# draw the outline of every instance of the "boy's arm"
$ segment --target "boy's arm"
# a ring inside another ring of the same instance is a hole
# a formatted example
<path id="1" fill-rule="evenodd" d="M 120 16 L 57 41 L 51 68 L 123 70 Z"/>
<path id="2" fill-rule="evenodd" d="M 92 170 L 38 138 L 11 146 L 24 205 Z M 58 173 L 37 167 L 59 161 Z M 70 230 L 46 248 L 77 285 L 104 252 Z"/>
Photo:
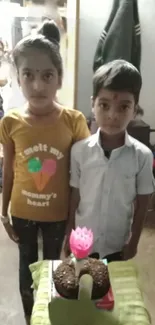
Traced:
<path id="1" fill-rule="evenodd" d="M 81 151 L 81 142 L 74 144 L 71 150 L 71 158 L 70 173 L 70 177 L 71 195 L 70 200 L 69 213 L 67 231 L 68 229 L 67 233 L 69 234 L 73 226 L 74 229 L 75 223 L 75 214 L 79 204 L 80 198 L 80 193 L 79 189 L 80 183 L 80 177 L 81 173 L 80 169 Z"/>
<path id="2" fill-rule="evenodd" d="M 70 250 L 69 239 L 71 231 L 75 228 L 75 214 L 79 204 L 80 198 L 79 189 L 77 188 L 72 187 L 71 190 L 70 201 L 69 212 L 67 221 L 66 234 L 64 242 L 64 248 L 63 246 L 65 257 L 66 257 L 70 255 Z"/>
<path id="3" fill-rule="evenodd" d="M 143 227 L 144 222 L 147 214 L 149 201 L 152 193 L 154 192 L 155 188 L 154 184 L 153 171 L 153 156 L 151 152 L 147 152 L 144 158 L 143 166 L 137 175 L 137 189 L 136 206 L 133 221 L 131 232 L 131 237 L 128 244 L 125 246 L 124 251 L 124 259 L 126 259 L 133 258 L 136 254 L 138 245 Z"/>
<path id="4" fill-rule="evenodd" d="M 70 199 L 69 212 L 67 221 L 66 234 L 65 246 L 64 249 L 66 254 L 66 256 L 69 249 L 69 237 L 71 230 L 75 228 L 75 214 L 79 204 L 80 198 L 79 183 L 80 185 L 80 164 L 79 160 L 80 156 L 79 146 L 81 146 L 77 143 L 78 144 L 73 145 L 71 152 L 71 169 L 70 182 L 71 190 Z"/>
<path id="5" fill-rule="evenodd" d="M 69 236 L 71 231 L 71 230 L 75 228 L 75 214 L 79 204 L 80 200 L 80 196 L 79 189 L 77 188 L 72 187 L 71 189 L 70 202 L 69 213 L 67 225 L 66 235 Z"/>
<path id="6" fill-rule="evenodd" d="M 137 246 L 139 242 L 140 237 L 143 227 L 144 222 L 147 214 L 149 202 L 151 197 L 151 195 L 137 195 L 136 202 L 136 208 L 133 221 L 132 228 L 132 234 L 131 238 L 132 240 L 135 244 Z"/>

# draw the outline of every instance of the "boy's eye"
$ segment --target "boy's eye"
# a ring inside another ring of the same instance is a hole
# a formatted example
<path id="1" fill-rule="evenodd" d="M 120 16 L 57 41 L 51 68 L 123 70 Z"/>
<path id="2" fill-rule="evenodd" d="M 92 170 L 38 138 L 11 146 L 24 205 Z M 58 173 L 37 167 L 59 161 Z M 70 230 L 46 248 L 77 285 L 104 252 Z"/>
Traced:
<path id="1" fill-rule="evenodd" d="M 53 79 L 53 73 L 46 73 L 43 77 L 45 81 L 49 82 L 50 81 Z"/>
<path id="2" fill-rule="evenodd" d="M 106 110 L 110 109 L 109 108 L 109 104 L 107 103 L 100 103 L 100 105 L 99 105 L 101 109 Z"/>

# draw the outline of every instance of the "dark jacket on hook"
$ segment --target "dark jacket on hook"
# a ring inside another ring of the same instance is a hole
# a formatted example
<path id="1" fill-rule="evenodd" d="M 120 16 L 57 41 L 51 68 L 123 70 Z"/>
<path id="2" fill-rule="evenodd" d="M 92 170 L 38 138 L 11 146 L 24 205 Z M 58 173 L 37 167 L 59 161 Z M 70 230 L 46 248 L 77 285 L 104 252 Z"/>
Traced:
<path id="1" fill-rule="evenodd" d="M 108 62 L 117 59 L 123 59 L 128 61 L 132 63 L 140 71 L 141 51 L 140 26 L 138 11 L 138 7 L 137 0 L 113 0 L 113 5 L 112 10 L 107 23 L 104 29 L 101 34 L 97 47 L 94 59 L 93 70 L 96 71 L 99 67 Z"/>

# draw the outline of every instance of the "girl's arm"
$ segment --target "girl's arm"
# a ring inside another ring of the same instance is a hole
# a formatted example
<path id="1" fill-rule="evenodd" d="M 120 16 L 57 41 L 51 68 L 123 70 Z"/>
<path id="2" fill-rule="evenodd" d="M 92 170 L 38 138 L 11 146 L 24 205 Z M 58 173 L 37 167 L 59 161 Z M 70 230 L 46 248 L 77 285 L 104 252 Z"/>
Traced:
<path id="1" fill-rule="evenodd" d="M 74 128 L 74 132 L 73 143 L 75 143 L 81 140 L 88 138 L 90 135 L 90 129 L 89 131 L 86 119 L 82 113 L 79 113 L 79 115 L 76 120 L 76 122 Z"/>
<path id="2" fill-rule="evenodd" d="M 12 189 L 13 185 L 14 173 L 13 169 L 14 159 L 14 153 L 15 153 L 14 149 L 14 145 L 12 141 L 11 140 L 9 141 L 3 145 L 3 156 L 4 154 L 3 163 L 3 184 L 2 203 L 2 214 L 4 217 L 8 215 L 8 210 L 11 197 Z"/>
<path id="3" fill-rule="evenodd" d="M 3 161 L 3 183 L 2 202 L 2 215 L 3 221 L 2 221 L 6 231 L 11 240 L 12 240 L 17 243 L 18 243 L 19 239 L 16 234 L 9 220 L 8 215 L 8 210 L 11 197 L 14 175 L 13 167 L 14 161 L 14 146 L 12 141 L 8 141 L 3 147 L 4 160 Z"/>

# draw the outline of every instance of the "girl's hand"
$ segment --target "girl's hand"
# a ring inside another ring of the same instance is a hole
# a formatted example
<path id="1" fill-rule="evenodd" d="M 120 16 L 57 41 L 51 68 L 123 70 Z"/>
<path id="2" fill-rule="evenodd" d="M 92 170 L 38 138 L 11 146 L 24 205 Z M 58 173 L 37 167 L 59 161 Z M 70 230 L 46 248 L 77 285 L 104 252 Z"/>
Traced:
<path id="1" fill-rule="evenodd" d="M 20 242 L 19 241 L 19 239 L 14 230 L 12 225 L 8 222 L 9 223 L 4 224 L 4 227 L 10 239 L 16 243 Z"/>

